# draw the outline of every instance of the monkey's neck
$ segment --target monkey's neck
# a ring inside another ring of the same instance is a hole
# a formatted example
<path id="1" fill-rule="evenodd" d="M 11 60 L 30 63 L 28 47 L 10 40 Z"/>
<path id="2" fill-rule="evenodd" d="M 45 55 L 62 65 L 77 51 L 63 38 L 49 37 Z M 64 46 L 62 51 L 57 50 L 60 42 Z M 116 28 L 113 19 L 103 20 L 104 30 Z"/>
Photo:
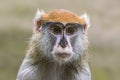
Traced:
<path id="1" fill-rule="evenodd" d="M 60 64 L 56 62 L 50 62 L 46 59 L 44 59 L 40 60 L 40 61 L 35 63 L 35 64 L 32 65 L 37 66 L 37 71 L 39 71 L 40 72 L 41 80 L 74 80 L 75 73 L 76 74 L 78 74 L 81 69 L 82 69 L 80 63 L 76 62 L 73 63 L 71 62 L 72 63 Z"/>
<path id="2" fill-rule="evenodd" d="M 63 64 L 60 64 L 56 62 L 52 62 L 46 58 L 44 56 L 43 58 L 39 51 L 36 51 L 39 49 L 32 49 L 29 54 L 31 55 L 27 56 L 30 60 L 30 62 L 33 64 L 31 65 L 36 67 L 36 71 L 33 72 L 38 72 L 39 74 L 40 75 L 36 74 L 42 78 L 39 80 L 74 80 L 75 74 L 77 74 L 84 68 L 83 65 L 82 61 L 80 60 L 67 63 Z"/>

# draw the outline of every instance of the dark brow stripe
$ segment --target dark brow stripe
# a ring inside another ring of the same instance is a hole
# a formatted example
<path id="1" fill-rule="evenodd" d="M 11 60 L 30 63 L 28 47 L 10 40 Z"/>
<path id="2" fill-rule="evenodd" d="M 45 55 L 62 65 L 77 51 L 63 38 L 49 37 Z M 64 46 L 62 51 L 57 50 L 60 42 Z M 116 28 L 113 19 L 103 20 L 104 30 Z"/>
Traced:
<path id="1" fill-rule="evenodd" d="M 76 25 L 78 27 L 84 27 L 84 25 L 77 23 L 72 22 L 70 23 L 65 23 L 65 24 L 64 26 L 63 22 L 50 21 L 42 21 L 42 24 L 47 25 L 58 24 L 62 24 L 64 27 L 68 25 Z"/>

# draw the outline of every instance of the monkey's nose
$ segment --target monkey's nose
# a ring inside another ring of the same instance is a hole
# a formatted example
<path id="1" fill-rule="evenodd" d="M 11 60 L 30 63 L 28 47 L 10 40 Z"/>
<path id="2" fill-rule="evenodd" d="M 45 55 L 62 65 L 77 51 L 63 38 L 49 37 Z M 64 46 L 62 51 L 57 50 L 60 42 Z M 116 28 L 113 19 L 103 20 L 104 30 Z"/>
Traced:
<path id="1" fill-rule="evenodd" d="M 58 44 L 63 48 L 67 47 L 68 43 L 66 40 L 66 39 L 62 38 L 64 39 L 61 39 L 60 43 Z"/>

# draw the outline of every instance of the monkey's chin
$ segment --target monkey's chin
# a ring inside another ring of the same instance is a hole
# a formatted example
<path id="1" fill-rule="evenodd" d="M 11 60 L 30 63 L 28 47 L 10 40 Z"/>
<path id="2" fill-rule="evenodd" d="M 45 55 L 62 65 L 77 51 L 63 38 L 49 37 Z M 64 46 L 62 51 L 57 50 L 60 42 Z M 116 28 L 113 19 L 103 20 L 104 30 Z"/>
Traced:
<path id="1" fill-rule="evenodd" d="M 58 53 L 54 54 L 55 59 L 59 62 L 61 63 L 65 63 L 69 61 L 71 57 L 71 54 L 65 53 Z"/>

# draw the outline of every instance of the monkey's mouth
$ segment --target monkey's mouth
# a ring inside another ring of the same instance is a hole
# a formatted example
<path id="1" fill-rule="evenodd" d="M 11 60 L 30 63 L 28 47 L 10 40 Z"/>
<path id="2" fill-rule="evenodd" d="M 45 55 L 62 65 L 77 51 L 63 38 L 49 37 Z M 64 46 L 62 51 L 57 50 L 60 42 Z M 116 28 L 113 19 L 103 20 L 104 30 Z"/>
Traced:
<path id="1" fill-rule="evenodd" d="M 56 57 L 66 59 L 64 58 L 69 58 L 71 55 L 67 53 L 56 53 L 56 55 L 55 53 Z"/>

